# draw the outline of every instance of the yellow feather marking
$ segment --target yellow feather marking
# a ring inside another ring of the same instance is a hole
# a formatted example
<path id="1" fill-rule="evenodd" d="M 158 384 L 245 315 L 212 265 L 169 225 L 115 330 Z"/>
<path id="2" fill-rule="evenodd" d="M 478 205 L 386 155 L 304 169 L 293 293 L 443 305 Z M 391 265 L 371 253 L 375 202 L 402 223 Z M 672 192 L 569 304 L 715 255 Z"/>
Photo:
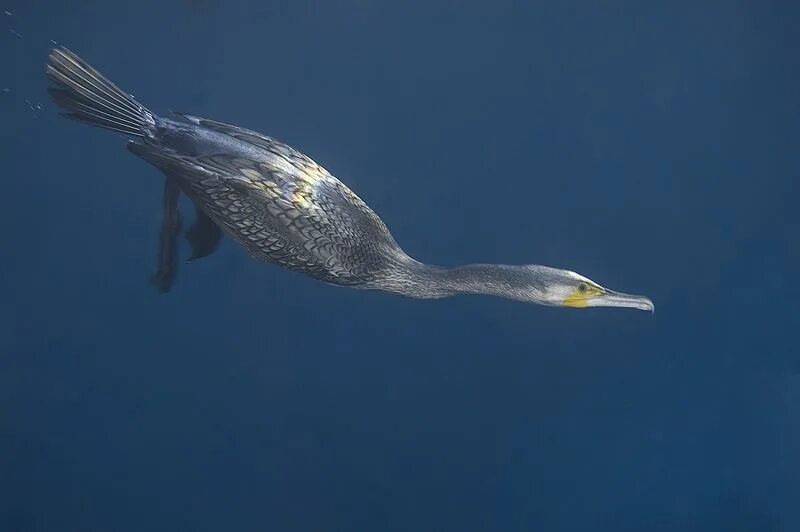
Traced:
<path id="1" fill-rule="evenodd" d="M 249 168 L 244 167 L 239 169 L 242 174 L 250 179 L 254 181 L 259 181 L 263 179 L 263 175 L 258 172 L 254 170 Z"/>
<path id="2" fill-rule="evenodd" d="M 311 204 L 310 199 L 317 181 L 310 182 L 303 179 L 298 182 L 297 188 L 293 191 L 292 198 L 292 202 L 300 208 L 307 210 L 311 208 Z"/>
<path id="3" fill-rule="evenodd" d="M 276 199 L 280 197 L 280 190 L 274 186 L 274 183 L 269 182 L 267 183 L 263 183 L 262 186 L 263 191 L 271 198 Z"/>
<path id="4" fill-rule="evenodd" d="M 322 179 L 324 174 L 321 173 L 315 168 L 310 167 L 306 165 L 296 166 L 297 170 L 298 170 L 297 175 L 300 181 L 310 184 L 315 184 Z"/>

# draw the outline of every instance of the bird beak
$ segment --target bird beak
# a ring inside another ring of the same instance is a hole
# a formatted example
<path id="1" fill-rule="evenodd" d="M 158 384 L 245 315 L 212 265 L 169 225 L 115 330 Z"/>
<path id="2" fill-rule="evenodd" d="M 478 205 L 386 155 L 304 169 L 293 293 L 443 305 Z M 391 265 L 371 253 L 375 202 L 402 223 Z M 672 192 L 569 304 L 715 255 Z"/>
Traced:
<path id="1" fill-rule="evenodd" d="M 653 302 L 648 298 L 644 296 L 626 294 L 606 289 L 601 293 L 587 300 L 587 306 L 606 307 L 614 307 L 633 308 L 653 312 L 655 308 Z"/>

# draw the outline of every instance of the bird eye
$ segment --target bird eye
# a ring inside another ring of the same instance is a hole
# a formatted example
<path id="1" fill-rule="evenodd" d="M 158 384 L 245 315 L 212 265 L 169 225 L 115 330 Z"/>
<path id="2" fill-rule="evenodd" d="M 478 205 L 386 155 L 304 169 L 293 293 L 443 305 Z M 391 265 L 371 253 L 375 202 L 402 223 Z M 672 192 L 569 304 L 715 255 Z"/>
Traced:
<path id="1" fill-rule="evenodd" d="M 588 286 L 586 283 L 582 282 L 578 284 L 578 291 L 582 293 L 584 293 L 588 290 Z"/>

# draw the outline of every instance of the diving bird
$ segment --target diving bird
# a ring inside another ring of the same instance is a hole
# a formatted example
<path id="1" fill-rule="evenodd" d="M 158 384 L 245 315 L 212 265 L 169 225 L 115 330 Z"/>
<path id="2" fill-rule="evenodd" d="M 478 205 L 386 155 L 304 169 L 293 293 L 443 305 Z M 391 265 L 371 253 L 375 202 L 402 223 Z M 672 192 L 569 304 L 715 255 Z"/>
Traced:
<path id="1" fill-rule="evenodd" d="M 144 107 L 67 48 L 52 49 L 45 72 L 54 85 L 49 89 L 52 97 L 69 118 L 134 137 L 126 144 L 129 150 L 161 170 L 166 175 L 160 263 L 153 281 L 167 291 L 174 275 L 175 237 L 182 223 L 176 209 L 179 192 L 187 195 L 197 208 L 199 218 L 188 234 L 195 258 L 211 253 L 220 237 L 219 228 L 239 244 L 255 259 L 271 262 L 331 284 L 369 290 L 376 290 L 416 298 L 440 298 L 463 294 L 486 294 L 545 305 L 575 307 L 623 307 L 654 311 L 653 303 L 646 297 L 615 292 L 575 272 L 538 265 L 473 264 L 449 268 L 430 265 L 414 260 L 399 246 L 381 219 L 349 188 L 313 160 L 289 146 L 263 134 L 207 118 L 177 112 L 174 118 L 161 117 Z"/>

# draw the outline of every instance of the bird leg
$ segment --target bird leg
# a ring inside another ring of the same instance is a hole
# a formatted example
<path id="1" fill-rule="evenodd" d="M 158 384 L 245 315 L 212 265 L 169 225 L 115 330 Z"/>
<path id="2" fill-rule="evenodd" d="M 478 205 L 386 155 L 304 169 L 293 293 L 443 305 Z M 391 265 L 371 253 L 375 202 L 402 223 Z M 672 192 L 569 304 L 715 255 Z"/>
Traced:
<path id="1" fill-rule="evenodd" d="M 222 233 L 218 225 L 207 215 L 195 205 L 196 216 L 195 221 L 186 233 L 186 237 L 192 248 L 192 254 L 188 261 L 190 262 L 196 259 L 210 255 L 217 247 L 222 236 Z"/>
<path id="2" fill-rule="evenodd" d="M 166 177 L 164 186 L 162 223 L 160 233 L 158 256 L 158 263 L 155 271 L 151 277 L 151 281 L 158 289 L 160 293 L 169 292 L 176 276 L 177 270 L 177 237 L 181 228 L 181 217 L 178 206 L 180 191 L 174 180 Z"/>

